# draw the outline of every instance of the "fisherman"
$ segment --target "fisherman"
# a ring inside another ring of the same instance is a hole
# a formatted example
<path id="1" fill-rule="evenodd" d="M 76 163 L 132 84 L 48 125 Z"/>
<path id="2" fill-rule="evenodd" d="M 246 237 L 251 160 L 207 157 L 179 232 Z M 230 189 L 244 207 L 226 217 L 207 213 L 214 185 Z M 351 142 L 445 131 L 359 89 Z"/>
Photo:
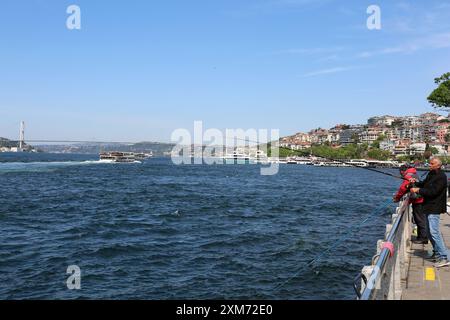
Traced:
<path id="1" fill-rule="evenodd" d="M 410 180 L 412 183 L 416 183 L 416 187 L 410 189 L 410 192 L 418 194 L 424 197 L 423 212 L 427 217 L 427 225 L 428 237 L 431 241 L 433 248 L 433 253 L 428 259 L 436 263 L 433 265 L 437 268 L 445 267 L 450 265 L 448 258 L 448 250 L 446 247 L 440 231 L 440 215 L 447 212 L 447 176 L 442 170 L 442 162 L 439 158 L 435 157 L 430 160 L 429 168 L 430 172 L 423 182 L 418 182 L 414 177 Z"/>
<path id="2" fill-rule="evenodd" d="M 412 203 L 414 221 L 417 226 L 417 230 L 418 230 L 416 239 L 412 242 L 419 244 L 428 244 L 427 228 L 426 221 L 427 217 L 422 212 L 422 205 L 424 201 L 423 197 L 419 195 L 414 193 L 410 193 L 409 202 L 411 205 Z M 399 188 L 398 191 L 394 197 L 394 202 L 399 202 L 403 196 L 409 192 L 410 188 L 414 186 L 409 180 L 413 178 L 418 181 L 419 179 L 416 168 L 411 165 L 405 164 L 400 167 L 400 175 L 404 178 L 403 182 Z"/>

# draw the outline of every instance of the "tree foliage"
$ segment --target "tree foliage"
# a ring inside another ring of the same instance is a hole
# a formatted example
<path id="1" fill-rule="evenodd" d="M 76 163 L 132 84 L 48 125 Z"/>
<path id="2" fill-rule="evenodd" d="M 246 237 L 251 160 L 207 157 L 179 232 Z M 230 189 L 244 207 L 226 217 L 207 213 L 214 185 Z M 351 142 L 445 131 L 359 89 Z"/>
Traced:
<path id="1" fill-rule="evenodd" d="M 440 77 L 435 79 L 435 83 L 439 86 L 429 95 L 428 99 L 429 103 L 431 103 L 433 107 L 438 108 L 445 110 L 450 110 L 450 72 L 444 74 Z"/>
<path id="2" fill-rule="evenodd" d="M 389 159 L 391 155 L 390 152 L 381 150 L 376 148 L 369 150 L 367 154 L 369 158 L 378 160 L 382 160 L 385 161 Z"/>

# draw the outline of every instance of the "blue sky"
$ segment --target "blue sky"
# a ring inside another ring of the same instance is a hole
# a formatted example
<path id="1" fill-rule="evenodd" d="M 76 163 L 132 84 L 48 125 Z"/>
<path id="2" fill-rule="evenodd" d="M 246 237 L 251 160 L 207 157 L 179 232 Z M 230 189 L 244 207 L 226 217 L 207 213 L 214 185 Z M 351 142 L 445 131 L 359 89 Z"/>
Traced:
<path id="1" fill-rule="evenodd" d="M 205 128 L 279 128 L 284 135 L 319 127 L 330 127 L 338 123 L 364 123 L 369 116 L 387 114 L 400 115 L 417 114 L 433 110 L 425 99 L 434 87 L 434 78 L 450 70 L 450 1 L 276 0 L 166 0 L 162 1 L 44 0 L 3 0 L 0 9 L 0 136 L 16 138 L 20 120 L 27 122 L 26 136 L 35 139 L 72 139 L 138 141 L 169 141 L 173 130 L 179 128 L 192 129 L 194 120 L 203 120 Z M 380 5 L 382 14 L 382 30 L 367 30 L 367 7 L 372 4 Z M 80 5 L 82 30 L 66 29 L 66 8 L 72 4 Z"/>

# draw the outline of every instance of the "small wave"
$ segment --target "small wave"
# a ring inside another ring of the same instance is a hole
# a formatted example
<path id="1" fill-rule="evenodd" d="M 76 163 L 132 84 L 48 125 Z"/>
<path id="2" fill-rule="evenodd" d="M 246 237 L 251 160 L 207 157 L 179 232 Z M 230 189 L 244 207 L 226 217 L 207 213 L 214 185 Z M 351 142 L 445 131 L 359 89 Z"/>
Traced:
<path id="1" fill-rule="evenodd" d="M 72 166 L 86 165 L 107 164 L 107 162 L 103 162 L 99 160 L 89 160 L 85 161 L 66 161 L 44 162 L 6 162 L 0 163 L 0 173 L 17 172 L 47 172 L 55 170 L 60 168 Z"/>
<path id="2" fill-rule="evenodd" d="M 118 256 L 122 256 L 126 254 L 129 255 L 133 255 L 142 252 L 146 251 L 146 247 L 141 245 L 131 244 L 114 244 L 112 245 L 98 248 L 93 251 L 93 254 L 104 258 L 110 258 Z"/>

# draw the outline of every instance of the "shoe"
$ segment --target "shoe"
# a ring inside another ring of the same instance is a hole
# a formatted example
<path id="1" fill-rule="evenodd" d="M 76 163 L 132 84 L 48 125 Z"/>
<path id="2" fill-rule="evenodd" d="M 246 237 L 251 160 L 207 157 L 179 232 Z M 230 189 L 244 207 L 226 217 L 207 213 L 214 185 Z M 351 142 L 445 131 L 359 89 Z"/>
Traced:
<path id="1" fill-rule="evenodd" d="M 427 260 L 431 262 L 437 262 L 441 260 L 441 258 L 435 254 L 433 253 L 432 255 L 425 258 Z"/>
<path id="2" fill-rule="evenodd" d="M 434 266 L 435 268 L 439 268 L 443 267 L 450 266 L 450 262 L 446 259 L 441 259 L 435 263 Z"/>

